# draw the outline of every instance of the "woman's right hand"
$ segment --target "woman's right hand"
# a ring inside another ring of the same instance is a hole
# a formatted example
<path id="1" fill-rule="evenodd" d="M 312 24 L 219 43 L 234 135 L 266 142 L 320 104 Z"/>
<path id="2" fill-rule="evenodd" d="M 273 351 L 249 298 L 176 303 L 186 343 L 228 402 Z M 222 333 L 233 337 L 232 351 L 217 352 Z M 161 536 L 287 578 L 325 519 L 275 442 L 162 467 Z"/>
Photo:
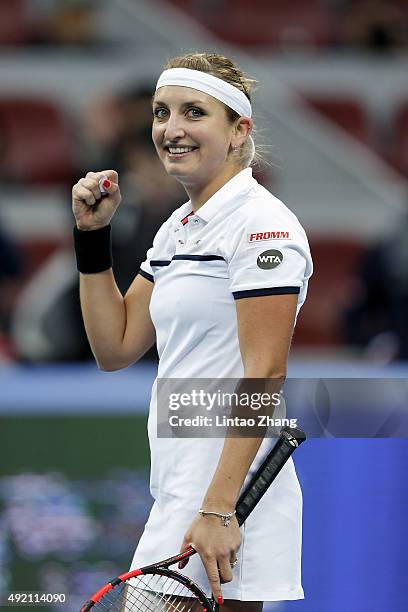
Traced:
<path id="1" fill-rule="evenodd" d="M 75 217 L 77 228 L 84 231 L 96 230 L 108 225 L 121 201 L 121 196 L 118 181 L 118 175 L 116 171 L 112 170 L 97 172 L 88 172 L 86 177 L 80 179 L 74 186 L 72 190 L 72 209 Z M 110 186 L 103 186 L 108 195 L 102 196 L 99 184 L 100 179 L 105 177 L 110 182 Z"/>

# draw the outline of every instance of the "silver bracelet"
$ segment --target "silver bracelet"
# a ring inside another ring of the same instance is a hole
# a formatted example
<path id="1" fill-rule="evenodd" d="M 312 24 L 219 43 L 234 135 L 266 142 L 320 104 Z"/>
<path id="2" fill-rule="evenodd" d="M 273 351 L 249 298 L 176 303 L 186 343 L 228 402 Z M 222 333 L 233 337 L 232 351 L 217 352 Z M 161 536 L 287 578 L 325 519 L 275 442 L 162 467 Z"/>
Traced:
<path id="1" fill-rule="evenodd" d="M 220 517 L 222 522 L 223 526 L 228 527 L 232 518 L 236 513 L 236 510 L 230 513 L 225 514 L 209 511 L 205 511 L 201 508 L 198 513 L 202 516 L 210 515 L 214 515 Z"/>

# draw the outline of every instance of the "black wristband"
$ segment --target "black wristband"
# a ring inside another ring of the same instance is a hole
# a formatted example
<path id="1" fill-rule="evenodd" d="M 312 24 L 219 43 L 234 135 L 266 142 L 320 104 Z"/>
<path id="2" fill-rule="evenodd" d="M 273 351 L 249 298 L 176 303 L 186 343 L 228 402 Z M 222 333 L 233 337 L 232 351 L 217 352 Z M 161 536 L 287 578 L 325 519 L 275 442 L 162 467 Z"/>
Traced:
<path id="1" fill-rule="evenodd" d="M 111 226 L 110 224 L 102 228 L 91 231 L 87 231 L 79 230 L 75 225 L 73 230 L 74 244 L 77 262 L 77 268 L 79 272 L 86 274 L 98 273 L 110 269 L 112 265 Z"/>

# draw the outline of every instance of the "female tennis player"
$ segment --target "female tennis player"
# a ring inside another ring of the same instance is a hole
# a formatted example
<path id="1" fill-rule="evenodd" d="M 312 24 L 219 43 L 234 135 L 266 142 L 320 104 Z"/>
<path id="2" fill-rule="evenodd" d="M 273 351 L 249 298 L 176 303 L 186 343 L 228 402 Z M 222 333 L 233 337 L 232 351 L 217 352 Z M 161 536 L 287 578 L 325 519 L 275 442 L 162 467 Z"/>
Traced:
<path id="1" fill-rule="evenodd" d="M 306 234 L 294 214 L 251 176 L 254 151 L 251 93 L 254 83 L 230 60 L 217 54 L 195 53 L 169 60 L 159 78 L 153 99 L 153 142 L 166 171 L 184 186 L 189 199 L 159 228 L 152 247 L 124 298 L 114 280 L 110 247 L 110 222 L 121 199 L 118 175 L 114 170 L 90 172 L 73 187 L 74 236 L 80 280 L 80 299 L 86 331 L 99 368 L 106 371 L 119 370 L 135 362 L 157 341 L 159 357 L 158 379 L 240 379 L 242 384 L 253 379 L 276 381 L 278 391 L 286 373 L 289 349 L 297 314 L 304 301 L 312 265 Z M 209 590 L 227 612 L 259 612 L 264 601 L 303 599 L 301 580 L 301 491 L 291 459 L 240 531 L 233 513 L 241 488 L 274 442 L 260 435 L 240 437 L 191 437 L 165 438 L 157 436 L 157 427 L 162 415 L 157 412 L 157 380 L 152 391 L 148 428 L 151 451 L 151 491 L 155 501 L 132 562 L 132 570 L 193 546 L 198 553 L 179 569 Z"/>

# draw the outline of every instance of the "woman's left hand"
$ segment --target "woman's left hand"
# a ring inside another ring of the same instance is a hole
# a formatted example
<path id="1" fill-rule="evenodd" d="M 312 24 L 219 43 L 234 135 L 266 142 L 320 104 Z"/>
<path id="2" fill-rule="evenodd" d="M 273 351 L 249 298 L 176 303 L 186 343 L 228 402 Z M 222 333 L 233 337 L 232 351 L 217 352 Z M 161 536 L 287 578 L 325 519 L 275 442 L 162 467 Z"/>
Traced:
<path id="1" fill-rule="evenodd" d="M 183 551 L 192 546 L 200 556 L 205 568 L 215 601 L 222 601 L 221 583 L 227 583 L 233 580 L 232 568 L 236 559 L 236 555 L 241 543 L 241 536 L 236 516 L 232 517 L 230 524 L 226 528 L 222 523 L 220 517 L 212 515 L 197 515 L 185 535 L 181 549 Z M 179 569 L 183 569 L 189 561 L 186 559 L 179 563 Z"/>

